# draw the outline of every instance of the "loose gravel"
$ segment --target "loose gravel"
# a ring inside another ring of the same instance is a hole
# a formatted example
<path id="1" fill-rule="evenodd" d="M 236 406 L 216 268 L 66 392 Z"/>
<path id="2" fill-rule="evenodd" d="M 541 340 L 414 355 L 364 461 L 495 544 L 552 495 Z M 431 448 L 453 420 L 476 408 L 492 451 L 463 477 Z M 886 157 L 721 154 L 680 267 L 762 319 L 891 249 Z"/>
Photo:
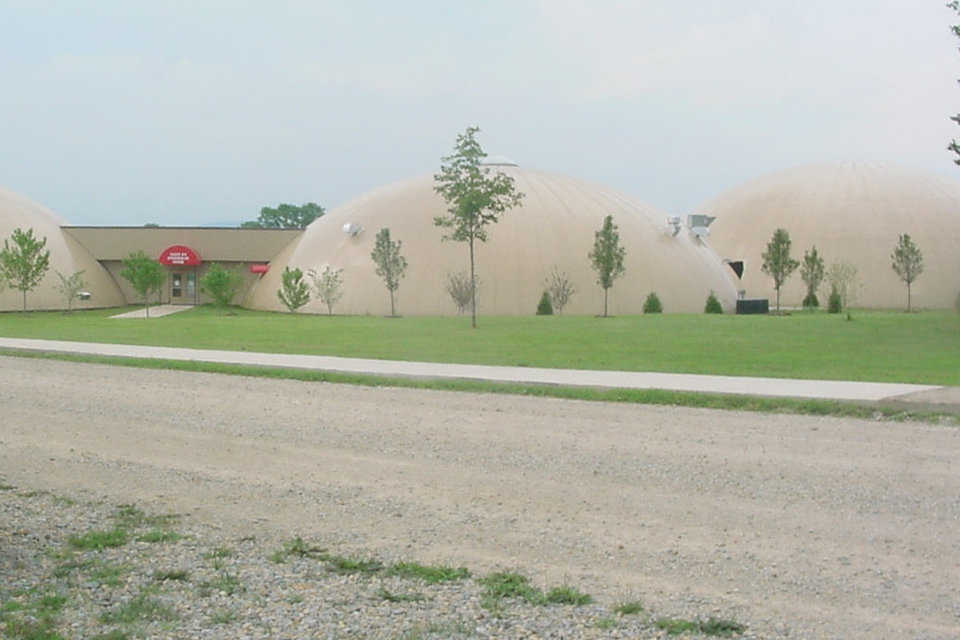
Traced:
<path id="1" fill-rule="evenodd" d="M 0 607 L 30 607 L 39 593 L 19 593 L 26 587 L 63 589 L 67 599 L 58 614 L 64 637 L 86 638 L 115 629 L 147 638 L 659 637 L 653 618 L 729 619 L 746 625 L 747 638 L 960 638 L 960 473 L 960 429 L 935 425 L 760 414 L 325 384 L 0 357 L 0 483 L 17 487 L 0 493 Z M 475 577 L 509 569 L 527 575 L 539 590 L 565 584 L 596 597 L 596 604 L 533 606 L 514 601 L 484 609 L 484 588 L 474 579 L 433 587 L 379 573 L 340 575 L 319 558 L 292 558 L 277 564 L 269 557 L 297 536 L 334 554 L 469 568 Z M 150 528 L 136 529 L 122 547 L 72 552 L 77 568 L 66 571 L 68 537 L 112 527 L 119 505 L 131 502 L 148 514 L 180 513 L 172 529 L 185 537 L 167 542 L 138 541 Z M 155 615 L 173 620 L 119 622 L 126 601 L 144 608 L 155 600 Z M 633 618 L 612 613 L 618 602 L 642 600 L 648 613 Z M 157 572 L 185 572 L 185 579 L 155 580 Z"/>

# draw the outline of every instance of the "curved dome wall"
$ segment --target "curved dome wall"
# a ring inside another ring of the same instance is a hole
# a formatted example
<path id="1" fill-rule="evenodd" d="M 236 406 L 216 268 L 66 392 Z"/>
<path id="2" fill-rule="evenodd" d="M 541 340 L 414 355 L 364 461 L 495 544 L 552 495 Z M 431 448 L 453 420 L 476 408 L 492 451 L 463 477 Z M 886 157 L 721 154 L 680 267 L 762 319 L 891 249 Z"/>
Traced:
<path id="1" fill-rule="evenodd" d="M 923 253 L 925 270 L 912 286 L 912 302 L 916 307 L 951 308 L 960 290 L 960 181 L 932 174 L 860 164 L 802 166 L 760 178 L 728 191 L 705 204 L 698 210 L 718 217 L 711 227 L 710 243 L 722 257 L 747 260 L 742 284 L 749 297 L 775 297 L 772 279 L 761 272 L 762 255 L 776 227 L 784 227 L 792 239 L 791 256 L 800 261 L 805 251 L 815 244 L 827 265 L 842 259 L 856 265 L 862 286 L 855 305 L 876 308 L 903 308 L 906 304 L 906 287 L 891 268 L 891 255 L 901 233 L 908 233 Z M 806 292 L 798 268 L 781 290 L 781 303 L 799 307 Z M 830 286 L 826 282 L 818 293 L 824 307 Z"/>
<path id="2" fill-rule="evenodd" d="M 42 309 L 61 309 L 65 307 L 62 295 L 55 289 L 59 281 L 55 271 L 68 275 L 83 269 L 87 290 L 93 294 L 89 302 L 79 303 L 78 307 L 103 307 L 124 305 L 124 300 L 115 282 L 102 266 L 75 240 L 64 233 L 60 227 L 65 222 L 49 210 L 13 192 L 0 188 L 0 249 L 4 240 L 10 237 L 14 229 L 33 229 L 36 236 L 47 239 L 46 249 L 50 252 L 50 268 L 44 278 L 34 290 L 27 293 L 27 306 L 29 310 Z M 0 291 L 0 311 L 22 309 L 22 292 L 8 287 Z"/>
<path id="3" fill-rule="evenodd" d="M 490 167 L 512 176 L 525 198 L 522 206 L 506 212 L 498 223 L 488 228 L 488 242 L 477 244 L 478 312 L 495 315 L 533 315 L 547 276 L 554 265 L 567 272 L 577 291 L 563 313 L 572 314 L 596 314 L 602 312 L 603 296 L 587 257 L 605 215 L 613 215 L 626 250 L 626 272 L 610 290 L 609 309 L 612 314 L 640 313 L 645 296 L 655 289 L 667 312 L 702 312 L 707 296 L 712 289 L 727 309 L 733 308 L 737 289 L 716 254 L 685 231 L 673 238 L 666 230 L 666 215 L 619 193 L 558 175 L 508 166 Z M 335 313 L 384 315 L 389 313 L 389 295 L 370 257 L 377 231 L 388 226 L 394 239 L 402 241 L 402 252 L 410 264 L 397 294 L 397 313 L 408 315 L 454 315 L 457 310 L 445 289 L 447 274 L 470 269 L 467 244 L 441 240 L 443 230 L 433 224 L 434 217 L 446 214 L 446 204 L 434 190 L 433 176 L 424 176 L 376 189 L 319 218 L 271 264 L 271 268 L 247 299 L 247 305 L 262 309 L 284 310 L 276 295 L 284 267 L 319 268 L 326 264 L 343 269 L 344 296 L 334 309 Z M 317 313 L 327 312 L 320 302 L 313 299 L 304 310 Z M 353 237 L 342 230 L 346 224 L 361 225 L 363 231 Z"/>

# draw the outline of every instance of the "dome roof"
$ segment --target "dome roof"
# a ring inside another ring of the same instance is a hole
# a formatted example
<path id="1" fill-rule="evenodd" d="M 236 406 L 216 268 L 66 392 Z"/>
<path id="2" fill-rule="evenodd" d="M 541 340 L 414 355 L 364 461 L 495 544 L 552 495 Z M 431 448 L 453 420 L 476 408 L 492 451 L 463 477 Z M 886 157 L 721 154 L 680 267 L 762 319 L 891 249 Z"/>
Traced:
<path id="1" fill-rule="evenodd" d="M 857 296 L 856 305 L 877 308 L 900 308 L 906 305 L 906 287 L 891 268 L 891 256 L 900 234 L 907 233 L 923 253 L 925 270 L 912 286 L 913 304 L 918 307 L 946 308 L 952 306 L 960 289 L 960 180 L 890 167 L 861 164 L 832 164 L 800 167 L 762 177 L 728 191 L 701 206 L 700 211 L 718 217 L 711 229 L 710 243 L 723 258 L 746 260 L 743 282 L 749 297 L 775 297 L 772 279 L 761 272 L 762 254 L 777 227 L 786 228 L 792 241 L 791 256 L 800 261 L 805 251 L 815 245 L 827 264 L 843 260 L 856 265 L 862 287 Z M 805 293 L 798 269 L 780 291 L 782 304 L 800 306 Z M 823 306 L 830 285 L 825 283 L 819 293 Z"/>
<path id="2" fill-rule="evenodd" d="M 645 296 L 655 289 L 667 312 L 702 312 L 708 293 L 713 290 L 727 309 L 733 306 L 737 290 L 717 255 L 687 232 L 672 237 L 667 230 L 665 214 L 614 191 L 562 176 L 502 164 L 496 168 L 512 177 L 525 196 L 522 206 L 506 212 L 497 224 L 488 227 L 488 242 L 477 243 L 478 311 L 485 315 L 533 315 L 547 276 L 554 266 L 567 273 L 577 291 L 563 313 L 592 314 L 602 312 L 603 296 L 587 257 L 605 215 L 613 215 L 626 251 L 626 272 L 610 290 L 610 313 L 640 313 Z M 387 226 L 393 239 L 400 241 L 409 265 L 398 291 L 398 312 L 407 315 L 454 315 L 457 309 L 445 289 L 448 274 L 469 270 L 467 244 L 441 240 L 444 231 L 434 225 L 434 218 L 446 214 L 447 205 L 435 191 L 433 177 L 428 175 L 382 187 L 361 196 L 317 220 L 273 261 L 269 272 L 246 300 L 254 308 L 282 310 L 277 294 L 284 266 L 318 269 L 327 264 L 343 271 L 343 297 L 333 310 L 339 314 L 389 314 L 389 295 L 370 258 L 376 232 Z M 311 301 L 306 311 L 326 312 L 319 301 Z"/>
<path id="3" fill-rule="evenodd" d="M 0 249 L 4 240 L 9 239 L 15 229 L 33 229 L 35 236 L 47 239 L 46 249 L 50 252 L 50 269 L 35 290 L 27 293 L 27 309 L 60 309 L 65 307 L 62 295 L 55 289 L 59 282 L 56 270 L 67 276 L 83 269 L 83 277 L 93 297 L 87 306 L 107 307 L 123 305 L 124 300 L 115 282 L 102 266 L 75 240 L 63 232 L 61 225 L 65 224 L 64 220 L 49 210 L 16 193 L 0 188 Z M 22 295 L 20 291 L 8 287 L 0 291 L 0 311 L 22 309 Z"/>

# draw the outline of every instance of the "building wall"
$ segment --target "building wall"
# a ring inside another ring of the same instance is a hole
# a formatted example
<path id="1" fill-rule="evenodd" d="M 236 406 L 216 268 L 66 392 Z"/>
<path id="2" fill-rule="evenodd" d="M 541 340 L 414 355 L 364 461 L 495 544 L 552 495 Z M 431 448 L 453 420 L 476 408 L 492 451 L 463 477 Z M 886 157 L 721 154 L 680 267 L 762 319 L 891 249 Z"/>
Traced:
<path id="1" fill-rule="evenodd" d="M 167 279 L 159 297 L 151 297 L 151 304 L 157 303 L 168 304 L 195 304 L 203 304 L 212 302 L 212 298 L 202 292 L 200 280 L 207 272 L 211 263 L 205 263 L 196 267 L 184 267 L 180 268 L 166 267 Z M 101 264 L 116 282 L 127 304 L 142 304 L 143 300 L 126 279 L 119 274 L 124 269 L 122 260 L 102 260 Z M 229 269 L 237 269 L 243 277 L 243 282 L 238 293 L 234 299 L 234 304 L 241 304 L 262 275 L 250 272 L 250 267 L 261 262 L 225 261 L 218 261 L 218 263 Z M 196 270 L 197 278 L 197 293 L 196 298 L 183 296 L 177 300 L 172 297 L 172 274 L 176 271 L 184 273 Z"/>

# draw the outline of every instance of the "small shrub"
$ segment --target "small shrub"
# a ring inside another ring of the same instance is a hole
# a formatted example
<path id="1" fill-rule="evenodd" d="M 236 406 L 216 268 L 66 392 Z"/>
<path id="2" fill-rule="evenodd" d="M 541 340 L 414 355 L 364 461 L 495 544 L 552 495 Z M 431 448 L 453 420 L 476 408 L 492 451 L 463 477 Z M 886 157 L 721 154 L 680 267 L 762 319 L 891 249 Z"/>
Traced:
<path id="1" fill-rule="evenodd" d="M 553 315 L 553 308 L 549 292 L 545 291 L 544 290 L 537 306 L 536 315 Z"/>
<path id="2" fill-rule="evenodd" d="M 723 312 L 722 306 L 720 302 L 713 291 L 711 290 L 705 304 L 704 313 L 709 314 L 722 314 Z"/>
<path id="3" fill-rule="evenodd" d="M 835 289 L 833 289 L 828 299 L 828 313 L 835 314 L 840 313 L 842 308 L 842 295 Z"/>
<path id="4" fill-rule="evenodd" d="M 628 601 L 617 605 L 614 609 L 615 612 L 621 615 L 635 615 L 643 612 L 644 608 L 641 602 L 637 601 Z"/>
<path id="5" fill-rule="evenodd" d="M 649 314 L 662 313 L 663 309 L 661 301 L 655 292 L 651 292 L 647 297 L 643 305 L 643 314 Z"/>
<path id="6" fill-rule="evenodd" d="M 806 309 L 813 309 L 819 307 L 819 301 L 815 293 L 809 292 L 802 302 L 802 306 Z"/>

